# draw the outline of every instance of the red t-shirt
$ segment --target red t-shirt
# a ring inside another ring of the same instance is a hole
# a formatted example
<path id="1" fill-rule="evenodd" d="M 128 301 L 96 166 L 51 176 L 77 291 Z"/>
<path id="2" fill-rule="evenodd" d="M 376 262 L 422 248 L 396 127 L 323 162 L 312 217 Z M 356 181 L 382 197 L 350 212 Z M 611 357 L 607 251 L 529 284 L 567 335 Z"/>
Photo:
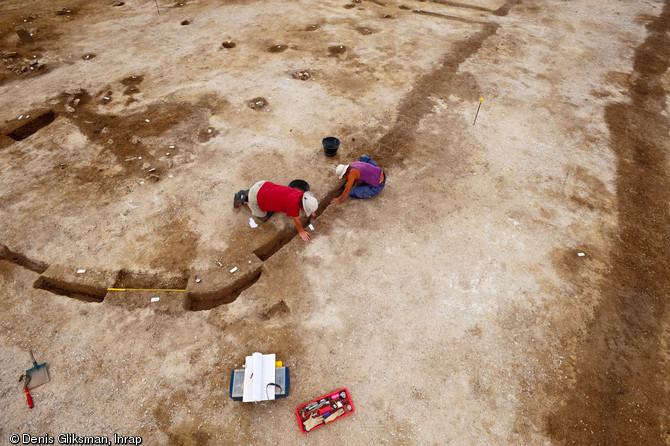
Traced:
<path id="1" fill-rule="evenodd" d="M 303 192 L 299 190 L 285 186 L 279 185 L 266 181 L 261 187 L 258 192 L 257 197 L 258 204 L 261 210 L 267 212 L 283 212 L 290 217 L 298 217 Z"/>

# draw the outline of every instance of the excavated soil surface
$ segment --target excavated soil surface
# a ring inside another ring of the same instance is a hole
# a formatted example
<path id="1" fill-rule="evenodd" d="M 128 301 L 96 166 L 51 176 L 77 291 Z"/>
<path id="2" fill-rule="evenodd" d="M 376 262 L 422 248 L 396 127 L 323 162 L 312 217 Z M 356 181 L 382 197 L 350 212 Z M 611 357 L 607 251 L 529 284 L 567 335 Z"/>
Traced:
<path id="1" fill-rule="evenodd" d="M 59 434 L 140 436 L 144 444 L 184 445 L 362 443 L 386 445 L 503 444 L 562 445 L 670 445 L 670 312 L 670 116 L 670 1 L 635 2 L 539 0 L 324 0 L 65 1 L 0 0 L 0 202 L 0 444 L 13 444 L 14 433 L 59 444 Z M 298 237 L 292 221 L 279 213 L 262 224 L 246 208 L 232 209 L 233 194 L 263 179 L 286 185 L 294 179 L 305 179 L 320 203 L 308 244 Z M 255 351 L 275 354 L 291 371 L 289 398 L 252 404 L 229 399 L 230 373 Z M 335 175 L 336 164 L 354 162 L 362 153 L 371 156 L 387 172 L 386 188 L 374 199 L 330 205 L 344 185 Z M 349 388 L 356 413 L 305 435 L 298 429 L 294 407 L 343 387 Z M 32 366 L 28 349 L 49 366 L 50 382 L 31 391 L 36 407 L 29 409 L 19 376 Z M 334 135 L 342 142 L 335 157 L 324 156 L 321 140 Z"/>

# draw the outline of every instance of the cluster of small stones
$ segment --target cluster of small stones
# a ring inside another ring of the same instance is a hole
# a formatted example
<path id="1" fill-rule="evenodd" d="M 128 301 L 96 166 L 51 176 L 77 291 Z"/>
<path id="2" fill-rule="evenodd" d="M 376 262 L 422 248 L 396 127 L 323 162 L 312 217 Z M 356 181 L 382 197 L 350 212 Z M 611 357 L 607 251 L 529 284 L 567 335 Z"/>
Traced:
<path id="1" fill-rule="evenodd" d="M 6 68 L 11 71 L 18 74 L 27 72 L 45 67 L 38 62 L 40 61 L 21 58 L 17 55 L 19 54 L 11 51 L 2 53 L 2 59 L 6 64 Z"/>
<path id="2" fill-rule="evenodd" d="M 255 100 L 251 100 L 249 103 L 250 108 L 255 110 L 259 110 L 265 107 L 268 104 L 264 101 L 266 100 L 259 99 Z"/>
<path id="3" fill-rule="evenodd" d="M 292 75 L 295 79 L 304 80 L 302 81 L 310 79 L 311 76 L 309 72 L 305 71 L 299 71 L 301 72 L 296 72 Z"/>

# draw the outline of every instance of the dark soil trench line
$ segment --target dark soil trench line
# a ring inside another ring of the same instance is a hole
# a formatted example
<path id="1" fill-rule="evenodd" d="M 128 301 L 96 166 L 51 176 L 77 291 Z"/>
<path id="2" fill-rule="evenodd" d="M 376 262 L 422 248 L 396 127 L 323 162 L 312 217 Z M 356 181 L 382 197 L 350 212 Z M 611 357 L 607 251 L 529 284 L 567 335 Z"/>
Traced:
<path id="1" fill-rule="evenodd" d="M 458 67 L 472 55 L 477 52 L 488 38 L 495 34 L 500 25 L 488 23 L 482 26 L 482 30 L 457 43 L 452 51 L 447 54 L 438 69 L 422 77 L 418 83 L 401 102 L 398 111 L 398 117 L 392 128 L 379 139 L 377 151 L 372 150 L 370 155 L 382 165 L 389 166 L 399 165 L 412 154 L 413 140 L 416 128 L 423 117 L 432 112 L 433 102 L 427 99 L 436 93 L 445 94 L 455 93 L 460 94 L 460 84 L 456 82 Z"/>
<path id="2" fill-rule="evenodd" d="M 614 237 L 610 271 L 606 273 L 600 285 L 601 300 L 572 367 L 576 372 L 576 383 L 572 389 L 553 389 L 552 393 L 565 404 L 546 419 L 547 435 L 563 444 L 592 445 L 653 445 L 670 444 L 670 424 L 668 412 L 670 370 L 660 362 L 659 353 L 662 349 L 663 321 L 667 320 L 670 295 L 670 217 L 668 212 L 667 195 L 670 188 L 670 174 L 667 170 L 668 157 L 663 148 L 667 139 L 668 121 L 660 113 L 667 108 L 662 78 L 670 65 L 670 1 L 666 0 L 662 14 L 647 25 L 648 37 L 635 51 L 634 68 L 635 73 L 629 86 L 630 103 L 613 103 L 606 108 L 605 115 L 611 135 L 611 147 L 617 158 L 617 198 L 619 217 L 618 234 Z"/>
<path id="3" fill-rule="evenodd" d="M 493 13 L 496 11 L 494 10 L 480 6 L 462 3 L 446 0 L 427 0 L 433 3 L 442 5 L 455 7 L 459 8 L 470 9 L 478 11 Z"/>
<path id="4" fill-rule="evenodd" d="M 3 245 L 0 245 L 0 259 L 8 261 L 16 264 L 31 271 L 41 274 L 48 268 L 48 265 L 42 262 L 37 261 L 30 259 L 24 255 L 13 251 Z"/>
<path id="5" fill-rule="evenodd" d="M 411 11 L 416 14 L 425 15 L 444 19 L 466 23 L 484 25 L 490 25 L 490 23 L 488 22 L 481 21 L 464 18 L 446 14 L 418 9 Z"/>

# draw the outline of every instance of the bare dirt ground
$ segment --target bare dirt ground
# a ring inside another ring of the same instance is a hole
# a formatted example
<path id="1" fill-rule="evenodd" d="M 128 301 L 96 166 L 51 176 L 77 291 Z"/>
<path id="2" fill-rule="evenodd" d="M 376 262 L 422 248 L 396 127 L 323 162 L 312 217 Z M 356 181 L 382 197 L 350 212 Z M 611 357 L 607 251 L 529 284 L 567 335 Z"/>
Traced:
<path id="1" fill-rule="evenodd" d="M 310 1 L 196 0 L 184 2 L 71 0 L 57 2 L 3 0 L 0 9 L 0 441 L 4 446 L 15 433 L 58 440 L 58 435 L 141 435 L 144 444 L 185 445 L 271 444 L 492 445 L 670 445 L 670 274 L 670 117 L 670 1 L 543 0 L 394 0 Z M 232 194 L 264 178 L 285 185 L 297 177 L 308 181 L 321 204 L 310 243 L 302 242 L 289 219 L 280 214 L 253 229 L 248 210 L 232 210 Z M 291 370 L 291 390 L 287 399 L 250 405 L 229 399 L 230 374 L 252 352 L 275 353 Z M 384 192 L 371 200 L 328 205 L 342 189 L 333 168 L 365 153 L 380 163 L 389 177 Z M 326 427 L 301 435 L 293 408 L 343 386 L 350 390 L 357 412 Z M 31 366 L 27 348 L 50 367 L 51 382 L 33 390 L 35 409 L 28 408 L 18 377 Z M 321 138 L 333 135 L 343 141 L 337 156 L 328 159 L 321 150 Z M 155 288 L 187 291 L 111 291 L 107 288 Z"/>

